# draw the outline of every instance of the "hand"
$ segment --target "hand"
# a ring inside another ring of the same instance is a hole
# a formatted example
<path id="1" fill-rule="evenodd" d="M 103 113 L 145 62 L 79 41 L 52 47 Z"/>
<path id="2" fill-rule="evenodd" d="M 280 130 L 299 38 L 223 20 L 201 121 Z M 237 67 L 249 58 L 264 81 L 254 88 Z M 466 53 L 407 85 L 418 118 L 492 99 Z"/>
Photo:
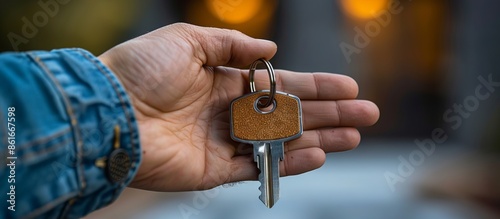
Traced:
<path id="1" fill-rule="evenodd" d="M 143 160 L 138 172 L 130 186 L 143 189 L 161 191 L 202 190 L 231 182 L 257 179 L 258 170 L 251 154 L 251 146 L 232 141 L 229 136 L 229 106 L 233 99 L 249 92 L 248 71 L 230 67 L 247 66 L 259 58 L 271 59 L 278 48 L 273 42 L 251 38 L 237 31 L 212 28 L 206 28 L 184 24 L 173 24 L 126 42 L 111 49 L 99 57 L 119 78 L 131 97 L 138 123 L 143 154 Z M 320 167 L 325 162 L 325 153 L 353 149 L 359 144 L 360 134 L 355 127 L 372 125 L 378 120 L 379 114 L 377 106 L 369 101 L 355 100 L 358 90 L 356 82 L 347 76 L 323 73 L 297 73 L 289 71 L 277 70 L 277 90 L 293 94 L 301 98 L 303 110 L 304 133 L 302 137 L 285 144 L 285 158 L 280 165 L 281 176 L 300 174 Z M 268 80 L 267 73 L 260 72 L 256 74 L 257 89 L 264 89 Z"/>

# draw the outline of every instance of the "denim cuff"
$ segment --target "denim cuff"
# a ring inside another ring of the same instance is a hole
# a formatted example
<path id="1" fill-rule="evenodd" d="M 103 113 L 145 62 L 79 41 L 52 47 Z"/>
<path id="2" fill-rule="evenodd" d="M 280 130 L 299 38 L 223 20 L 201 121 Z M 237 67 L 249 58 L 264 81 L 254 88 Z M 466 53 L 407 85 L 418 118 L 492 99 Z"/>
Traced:
<path id="1" fill-rule="evenodd" d="M 23 58 L 29 59 L 29 69 L 35 71 L 30 74 L 23 74 L 33 86 L 26 87 L 26 92 L 39 92 L 20 99 L 6 99 L 3 104 L 15 106 L 20 116 L 25 114 L 26 120 L 20 120 L 18 139 L 20 139 L 16 152 L 18 156 L 17 193 L 16 217 L 29 218 L 79 218 L 114 201 L 135 176 L 141 161 L 141 153 L 138 129 L 131 102 L 116 76 L 93 55 L 83 49 L 62 49 L 50 51 L 37 51 L 25 53 Z M 111 154 L 119 149 L 124 157 L 129 157 L 129 168 L 121 169 L 124 179 L 118 182 L 111 180 L 108 168 Z M 39 85 L 41 89 L 33 89 Z"/>

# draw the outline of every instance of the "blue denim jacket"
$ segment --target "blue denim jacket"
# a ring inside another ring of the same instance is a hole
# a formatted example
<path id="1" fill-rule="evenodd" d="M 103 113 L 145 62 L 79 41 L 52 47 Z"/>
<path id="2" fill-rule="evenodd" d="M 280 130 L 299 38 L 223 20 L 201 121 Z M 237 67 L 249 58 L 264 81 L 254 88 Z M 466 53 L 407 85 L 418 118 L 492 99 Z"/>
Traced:
<path id="1" fill-rule="evenodd" d="M 123 87 L 113 73 L 94 56 L 88 52 L 80 49 L 63 49 L 49 52 L 41 51 L 22 53 L 0 53 L 0 174 L 0 218 L 78 218 L 113 202 L 134 176 L 140 163 L 141 153 L 138 129 L 131 103 Z M 120 183 L 113 183 L 107 179 L 105 169 L 99 161 L 105 161 L 114 148 L 115 137 L 119 143 L 119 147 L 125 150 L 131 160 L 132 165 L 126 179 Z M 119 130 L 115 136 L 114 129 Z"/>

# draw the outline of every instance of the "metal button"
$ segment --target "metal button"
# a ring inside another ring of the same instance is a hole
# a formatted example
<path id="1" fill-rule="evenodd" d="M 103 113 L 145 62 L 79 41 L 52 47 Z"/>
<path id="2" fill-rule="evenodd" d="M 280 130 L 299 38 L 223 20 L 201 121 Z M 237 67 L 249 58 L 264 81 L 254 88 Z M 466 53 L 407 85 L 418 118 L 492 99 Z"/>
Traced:
<path id="1" fill-rule="evenodd" d="M 114 149 L 107 159 L 106 170 L 106 174 L 109 180 L 114 183 L 120 183 L 122 182 L 126 179 L 131 168 L 131 161 L 130 157 L 124 149 L 118 148 L 119 149 Z"/>

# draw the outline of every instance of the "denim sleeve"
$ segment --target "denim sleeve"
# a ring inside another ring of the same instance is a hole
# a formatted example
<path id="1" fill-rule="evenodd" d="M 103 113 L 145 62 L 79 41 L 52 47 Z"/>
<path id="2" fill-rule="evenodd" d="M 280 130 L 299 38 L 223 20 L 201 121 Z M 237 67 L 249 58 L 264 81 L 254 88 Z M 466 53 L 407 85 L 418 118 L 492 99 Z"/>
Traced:
<path id="1" fill-rule="evenodd" d="M 78 218 L 113 202 L 130 182 L 136 173 L 141 160 L 141 153 L 138 129 L 131 103 L 123 87 L 114 74 L 94 56 L 88 52 L 81 49 L 62 49 L 48 52 L 38 51 L 23 53 L 0 53 L 0 189 L 0 218 Z M 123 180 L 112 181 L 106 166 L 112 154 L 119 149 L 129 161 L 122 173 Z"/>

